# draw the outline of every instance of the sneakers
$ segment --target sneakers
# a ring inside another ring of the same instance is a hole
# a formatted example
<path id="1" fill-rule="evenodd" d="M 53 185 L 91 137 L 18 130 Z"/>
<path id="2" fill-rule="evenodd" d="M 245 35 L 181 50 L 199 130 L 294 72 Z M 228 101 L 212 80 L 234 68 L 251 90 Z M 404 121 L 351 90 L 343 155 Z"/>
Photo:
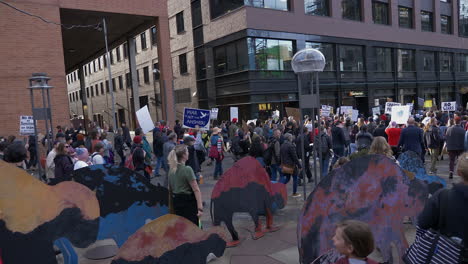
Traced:
<path id="1" fill-rule="evenodd" d="M 261 231 L 256 231 L 253 236 L 253 239 L 256 240 L 257 240 L 261 238 L 265 235 L 265 233 Z"/>
<path id="2" fill-rule="evenodd" d="M 297 197 L 301 197 L 301 194 L 297 193 L 295 193 L 291 196 L 296 198 Z"/>
<path id="3" fill-rule="evenodd" d="M 234 247 L 238 246 L 240 244 L 240 240 L 232 240 L 234 241 L 227 242 L 226 246 L 227 248 Z"/>

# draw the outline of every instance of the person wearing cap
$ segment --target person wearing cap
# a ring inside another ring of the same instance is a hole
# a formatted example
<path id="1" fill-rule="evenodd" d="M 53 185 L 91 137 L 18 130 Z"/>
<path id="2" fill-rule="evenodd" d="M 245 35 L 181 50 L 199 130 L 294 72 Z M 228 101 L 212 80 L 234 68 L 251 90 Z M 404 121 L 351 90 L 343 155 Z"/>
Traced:
<path id="1" fill-rule="evenodd" d="M 198 159 L 195 148 L 194 143 L 195 145 L 195 139 L 191 136 L 188 136 L 184 137 L 183 142 L 187 147 L 189 155 L 185 165 L 191 167 L 193 171 L 195 174 L 197 181 L 199 181 L 199 175 L 201 171 L 200 165 Z"/>
<path id="2" fill-rule="evenodd" d="M 454 120 L 455 124 L 447 129 L 446 134 L 446 146 L 449 156 L 450 160 L 449 167 L 449 179 L 452 179 L 455 166 L 456 159 L 463 153 L 464 149 L 465 130 L 461 125 L 461 120 L 460 116 L 455 116 Z"/>
<path id="3" fill-rule="evenodd" d="M 89 158 L 89 154 L 87 149 L 83 147 L 82 147 L 74 149 L 76 153 L 75 158 L 77 159 L 74 165 L 74 170 L 77 170 L 81 168 L 89 166 L 88 162 Z"/>
<path id="4" fill-rule="evenodd" d="M 216 159 L 215 160 L 215 167 L 213 175 L 214 179 L 217 180 L 223 173 L 222 162 L 224 158 L 223 149 L 224 144 L 223 143 L 223 139 L 221 135 L 220 136 L 221 129 L 217 127 L 216 126 L 213 130 L 210 141 L 210 149 L 209 154 L 210 158 Z"/>

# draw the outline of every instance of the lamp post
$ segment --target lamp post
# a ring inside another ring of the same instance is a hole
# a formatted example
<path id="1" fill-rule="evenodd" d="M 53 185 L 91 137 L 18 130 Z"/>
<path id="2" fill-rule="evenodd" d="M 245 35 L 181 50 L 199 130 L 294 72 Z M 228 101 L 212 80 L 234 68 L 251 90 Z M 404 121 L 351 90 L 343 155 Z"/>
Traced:
<path id="1" fill-rule="evenodd" d="M 154 68 L 153 71 L 153 86 L 154 94 L 155 106 L 156 122 L 159 122 L 158 111 L 158 99 L 156 89 L 156 81 L 160 79 L 160 71 L 158 69 Z"/>
<path id="2" fill-rule="evenodd" d="M 33 73 L 31 78 L 29 78 L 29 86 L 34 126 L 35 145 L 36 151 L 36 156 L 39 162 L 40 157 L 39 152 L 38 136 L 37 127 L 37 120 L 44 120 L 45 122 L 46 131 L 45 135 L 46 137 L 47 147 L 46 154 L 52 147 L 52 141 L 54 137 L 53 132 L 53 127 L 52 123 L 51 110 L 50 98 L 49 89 L 54 88 L 47 83 L 51 79 L 44 73 Z M 42 98 L 42 108 L 35 108 L 34 101 L 34 91 L 40 91 Z M 38 166 L 39 172 L 39 176 L 42 177 L 42 171 L 41 166 Z M 49 131 L 49 126 L 50 128 L 50 134 Z"/>
<path id="3" fill-rule="evenodd" d="M 306 166 L 310 166 L 310 164 L 305 164 L 304 141 L 304 123 L 302 111 L 303 108 L 312 108 L 312 117 L 315 121 L 315 108 L 319 109 L 320 105 L 319 84 L 318 73 L 323 71 L 325 64 L 325 57 L 318 49 L 303 49 L 295 54 L 292 60 L 292 67 L 294 71 L 298 76 L 298 94 L 300 118 L 301 156 L 303 168 L 301 172 L 304 182 L 303 187 L 304 195 L 304 199 L 307 199 L 306 192 L 305 170 Z M 320 161 L 319 164 L 322 172 L 322 154 L 320 150 L 320 118 L 318 122 L 319 138 L 318 142 L 313 142 L 318 144 L 318 148 L 314 148 L 313 152 L 314 172 L 314 176 L 315 184 L 317 184 L 316 162 L 315 149 L 319 150 Z M 302 93 L 302 81 L 306 80 L 310 81 L 310 88 L 309 93 Z M 314 121 L 312 122 L 312 132 L 315 137 Z M 315 78 L 315 86 L 312 84 Z"/>

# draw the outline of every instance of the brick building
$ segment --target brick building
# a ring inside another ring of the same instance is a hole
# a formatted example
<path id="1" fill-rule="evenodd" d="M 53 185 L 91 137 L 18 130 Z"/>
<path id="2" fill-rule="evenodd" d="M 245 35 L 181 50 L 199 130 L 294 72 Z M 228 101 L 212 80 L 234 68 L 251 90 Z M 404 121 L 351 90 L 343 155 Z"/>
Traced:
<path id="1" fill-rule="evenodd" d="M 79 75 L 84 76 L 84 65 L 93 59 L 98 58 L 105 53 L 104 39 L 102 30 L 76 28 L 70 29 L 43 22 L 36 18 L 20 13 L 5 5 L 0 5 L 0 23 L 2 27 L 0 34 L 0 58 L 3 63 L 0 66 L 0 76 L 2 80 L 0 87 L 2 94 L 0 98 L 0 121 L 3 125 L 0 129 L 0 135 L 19 134 L 19 115 L 31 115 L 31 108 L 28 88 L 28 80 L 33 72 L 43 72 L 53 79 L 48 83 L 55 87 L 51 90 L 52 112 L 53 125 L 69 125 L 69 99 L 67 91 L 67 74 L 78 70 L 75 78 L 79 80 Z M 89 25 L 101 23 L 103 18 L 107 20 L 109 45 L 113 49 L 128 41 L 133 46 L 132 37 L 153 25 L 158 28 L 156 35 L 159 68 L 160 72 L 159 85 L 165 84 L 161 92 L 169 105 L 172 100 L 172 76 L 169 43 L 169 35 L 167 9 L 167 1 L 158 1 L 144 0 L 136 1 L 114 0 L 100 1 L 84 0 L 78 1 L 62 0 L 52 1 L 48 0 L 10 1 L 5 2 L 20 9 L 51 21 L 68 25 Z M 168 120 L 174 120 L 174 112 L 163 101 L 161 110 Z M 135 63 L 130 63 L 132 87 L 137 83 Z M 79 91 L 86 92 L 82 84 Z M 40 132 L 45 133 L 44 128 L 40 127 Z"/>

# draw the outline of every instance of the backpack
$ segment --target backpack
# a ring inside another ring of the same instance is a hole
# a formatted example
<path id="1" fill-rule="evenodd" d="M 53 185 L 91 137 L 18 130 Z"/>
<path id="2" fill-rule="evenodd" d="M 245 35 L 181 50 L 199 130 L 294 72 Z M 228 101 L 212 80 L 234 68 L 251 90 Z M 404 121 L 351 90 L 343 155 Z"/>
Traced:
<path id="1" fill-rule="evenodd" d="M 318 144 L 315 148 L 316 149 L 318 153 L 322 153 L 323 157 L 324 156 L 329 154 L 329 152 L 328 137 L 326 134 L 322 133 L 320 135 L 320 150 L 318 150 L 318 146 L 319 148 Z M 318 142 L 317 140 L 316 142 Z"/>

